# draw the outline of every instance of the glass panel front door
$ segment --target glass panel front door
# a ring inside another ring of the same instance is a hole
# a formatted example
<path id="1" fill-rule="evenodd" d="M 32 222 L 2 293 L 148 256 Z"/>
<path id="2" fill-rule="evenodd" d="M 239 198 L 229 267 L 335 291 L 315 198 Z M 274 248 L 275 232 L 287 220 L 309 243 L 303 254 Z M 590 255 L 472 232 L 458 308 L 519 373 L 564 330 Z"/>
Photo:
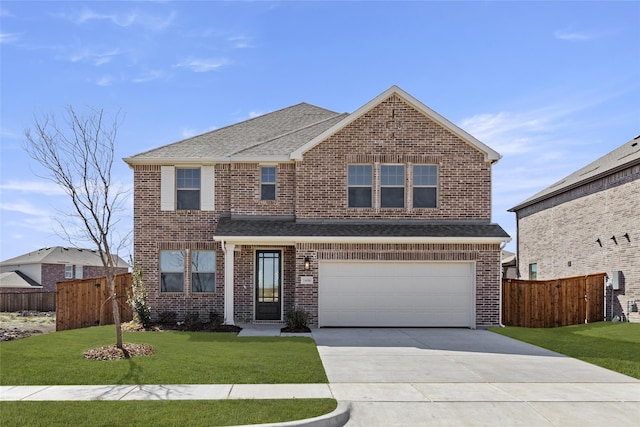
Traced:
<path id="1" fill-rule="evenodd" d="M 281 251 L 277 250 L 258 250 L 256 254 L 256 320 L 281 320 Z"/>

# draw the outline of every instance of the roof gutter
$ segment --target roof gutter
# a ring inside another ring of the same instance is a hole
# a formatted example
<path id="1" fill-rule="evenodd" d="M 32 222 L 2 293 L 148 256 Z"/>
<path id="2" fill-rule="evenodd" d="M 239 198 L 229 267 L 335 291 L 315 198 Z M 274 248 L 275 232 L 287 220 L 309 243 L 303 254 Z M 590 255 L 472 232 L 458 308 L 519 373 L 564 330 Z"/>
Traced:
<path id="1" fill-rule="evenodd" d="M 216 235 L 212 240 L 221 242 L 224 241 L 229 243 L 249 245 L 258 244 L 271 244 L 294 245 L 297 243 L 364 243 L 372 244 L 381 243 L 391 244 L 395 243 L 404 244 L 448 244 L 499 244 L 511 242 L 511 237 L 437 237 L 401 236 L 232 236 Z"/>

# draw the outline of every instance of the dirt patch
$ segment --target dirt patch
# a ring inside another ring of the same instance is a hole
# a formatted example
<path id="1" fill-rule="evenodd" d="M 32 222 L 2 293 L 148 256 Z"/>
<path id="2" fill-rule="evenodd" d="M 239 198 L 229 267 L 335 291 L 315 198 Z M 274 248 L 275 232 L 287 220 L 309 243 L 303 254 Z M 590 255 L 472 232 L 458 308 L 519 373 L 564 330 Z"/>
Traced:
<path id="1" fill-rule="evenodd" d="M 128 358 L 138 356 L 148 356 L 154 354 L 154 350 L 153 347 L 147 344 L 123 343 L 123 349 L 118 348 L 114 345 L 105 346 L 88 350 L 83 354 L 85 358 L 99 360 L 115 360 Z"/>
<path id="2" fill-rule="evenodd" d="M 19 312 L 4 312 L 0 313 L 0 341 L 8 341 L 44 333 L 54 332 L 56 329 L 55 312 L 21 311 Z"/>

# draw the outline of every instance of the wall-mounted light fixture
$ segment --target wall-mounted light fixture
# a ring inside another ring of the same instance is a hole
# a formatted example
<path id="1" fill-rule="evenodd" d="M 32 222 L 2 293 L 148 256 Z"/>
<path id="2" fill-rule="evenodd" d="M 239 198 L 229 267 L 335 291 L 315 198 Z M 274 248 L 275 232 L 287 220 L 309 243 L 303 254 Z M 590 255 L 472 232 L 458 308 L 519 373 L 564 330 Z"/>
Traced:
<path id="1" fill-rule="evenodd" d="M 595 241 L 600 245 L 598 246 L 602 247 L 602 243 L 600 239 L 599 238 Z"/>
<path id="2" fill-rule="evenodd" d="M 308 256 L 304 258 L 304 270 L 310 270 L 310 266 L 311 262 L 310 263 L 310 259 Z"/>
<path id="3" fill-rule="evenodd" d="M 630 236 L 628 232 L 623 235 L 627 240 L 629 243 L 630 241 Z"/>
<path id="4" fill-rule="evenodd" d="M 616 245 L 618 244 L 615 235 L 613 236 L 609 239 L 613 240 Z"/>

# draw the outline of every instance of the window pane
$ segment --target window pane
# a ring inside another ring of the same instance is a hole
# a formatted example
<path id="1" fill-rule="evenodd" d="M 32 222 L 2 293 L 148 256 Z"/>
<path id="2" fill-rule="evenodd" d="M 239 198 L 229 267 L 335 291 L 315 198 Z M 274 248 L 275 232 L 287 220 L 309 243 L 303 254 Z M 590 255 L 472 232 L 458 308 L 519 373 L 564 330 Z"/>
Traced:
<path id="1" fill-rule="evenodd" d="M 215 272 L 215 251 L 193 251 L 191 258 L 192 267 L 192 271 L 197 272 Z"/>
<path id="2" fill-rule="evenodd" d="M 177 190 L 177 210 L 200 210 L 200 190 Z"/>
<path id="3" fill-rule="evenodd" d="M 215 273 L 192 273 L 192 292 L 215 292 Z"/>
<path id="4" fill-rule="evenodd" d="M 276 198 L 276 188 L 275 184 L 262 184 L 261 187 L 261 200 L 275 200 Z"/>
<path id="5" fill-rule="evenodd" d="M 83 277 L 83 266 L 81 265 L 76 265 L 75 268 L 75 278 L 78 279 L 82 279 Z"/>
<path id="6" fill-rule="evenodd" d="M 370 187 L 350 187 L 348 190 L 348 207 L 372 207 L 372 191 Z"/>
<path id="7" fill-rule="evenodd" d="M 160 267 L 161 271 L 166 272 L 182 272 L 184 269 L 184 255 L 182 251 L 160 251 Z"/>
<path id="8" fill-rule="evenodd" d="M 261 182 L 264 183 L 275 183 L 276 181 L 276 168 L 274 167 L 262 167 L 261 170 Z"/>
<path id="9" fill-rule="evenodd" d="M 69 279 L 72 278 L 73 278 L 73 266 L 71 265 L 66 265 L 65 268 L 65 275 L 64 277 Z"/>
<path id="10" fill-rule="evenodd" d="M 404 188 L 394 187 L 386 187 L 381 189 L 381 208 L 393 208 L 398 207 L 400 208 L 404 207 Z"/>
<path id="11" fill-rule="evenodd" d="M 176 169 L 176 175 L 177 181 L 176 185 L 178 189 L 200 189 L 200 169 Z"/>
<path id="12" fill-rule="evenodd" d="M 383 186 L 387 185 L 400 186 L 404 186 L 404 165 L 382 165 L 380 170 L 381 174 L 381 180 L 380 184 Z"/>
<path id="13" fill-rule="evenodd" d="M 415 165 L 413 168 L 413 182 L 414 186 L 436 186 L 438 177 L 438 169 L 437 165 Z"/>
<path id="14" fill-rule="evenodd" d="M 183 277 L 183 273 L 166 273 L 162 272 L 161 275 L 161 292 L 183 292 L 184 282 Z"/>
<path id="15" fill-rule="evenodd" d="M 348 186 L 356 185 L 371 186 L 372 184 L 372 165 L 348 165 Z"/>
<path id="16" fill-rule="evenodd" d="M 413 208 L 437 208 L 437 189 L 433 187 L 427 187 L 429 188 L 422 187 L 418 188 L 414 187 L 413 192 Z"/>

